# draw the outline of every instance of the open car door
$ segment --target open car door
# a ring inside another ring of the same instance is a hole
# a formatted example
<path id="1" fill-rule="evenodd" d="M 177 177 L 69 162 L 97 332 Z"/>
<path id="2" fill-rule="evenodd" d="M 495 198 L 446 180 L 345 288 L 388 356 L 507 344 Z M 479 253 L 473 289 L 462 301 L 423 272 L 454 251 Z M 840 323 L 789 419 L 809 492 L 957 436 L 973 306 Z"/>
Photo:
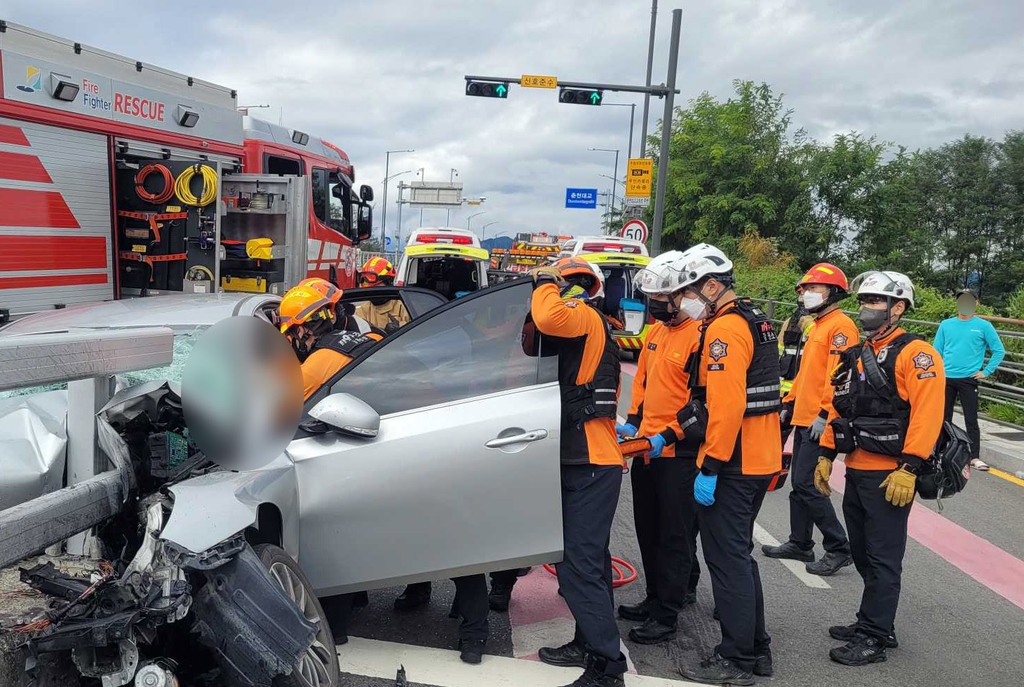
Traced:
<path id="1" fill-rule="evenodd" d="M 524 349 L 525 325 L 533 284 L 523 280 L 479 291 L 436 309 L 397 331 L 340 372 L 336 379 L 307 401 L 306 411 L 331 394 L 347 393 L 367 403 L 381 416 L 377 437 L 363 440 L 335 432 L 295 440 L 287 449 L 296 466 L 301 517 L 299 561 L 319 595 L 326 595 L 557 561 L 562 557 L 562 538 L 559 475 L 560 400 L 555 357 L 530 356 Z"/>
<path id="2" fill-rule="evenodd" d="M 417 287 L 377 286 L 344 290 L 340 303 L 346 304 L 350 316 L 354 316 L 361 332 L 377 330 L 390 335 L 401 327 L 448 302 L 446 298 L 437 292 Z"/>

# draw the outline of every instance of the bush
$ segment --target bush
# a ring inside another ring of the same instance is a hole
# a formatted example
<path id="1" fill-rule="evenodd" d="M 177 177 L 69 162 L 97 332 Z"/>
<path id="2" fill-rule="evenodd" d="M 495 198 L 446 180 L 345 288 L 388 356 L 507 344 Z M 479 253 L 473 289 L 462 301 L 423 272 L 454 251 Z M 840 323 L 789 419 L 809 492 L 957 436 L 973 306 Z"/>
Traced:
<path id="1" fill-rule="evenodd" d="M 1007 302 L 1006 312 L 1008 317 L 1024 320 L 1024 285 L 1022 285 L 1011 295 Z"/>

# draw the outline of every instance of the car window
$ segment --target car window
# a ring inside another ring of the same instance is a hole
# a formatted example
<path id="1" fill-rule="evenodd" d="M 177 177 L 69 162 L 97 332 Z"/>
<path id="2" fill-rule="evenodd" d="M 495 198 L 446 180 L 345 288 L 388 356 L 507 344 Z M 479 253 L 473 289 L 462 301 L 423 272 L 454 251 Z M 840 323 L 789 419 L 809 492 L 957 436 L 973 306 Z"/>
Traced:
<path id="1" fill-rule="evenodd" d="M 362 399 L 382 415 L 533 385 L 538 382 L 538 358 L 529 356 L 523 350 L 523 327 L 528 313 L 532 284 L 524 283 L 482 291 L 478 296 L 458 300 L 448 308 L 419 320 L 388 338 L 369 356 L 345 371 L 331 389 L 332 393 L 346 392 Z"/>
<path id="2" fill-rule="evenodd" d="M 418 317 L 438 307 L 446 301 L 437 294 L 406 291 L 402 295 L 407 307 L 414 318 Z"/>

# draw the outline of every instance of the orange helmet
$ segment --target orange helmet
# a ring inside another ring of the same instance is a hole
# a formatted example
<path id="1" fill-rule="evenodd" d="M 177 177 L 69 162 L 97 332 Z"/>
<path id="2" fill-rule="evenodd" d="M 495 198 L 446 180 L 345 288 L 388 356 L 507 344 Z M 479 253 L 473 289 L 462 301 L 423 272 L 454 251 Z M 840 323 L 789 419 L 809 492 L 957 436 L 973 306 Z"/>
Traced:
<path id="1" fill-rule="evenodd" d="M 333 326 L 334 316 L 334 309 L 330 300 L 314 288 L 303 285 L 299 285 L 289 290 L 282 299 L 279 308 L 279 321 L 280 331 L 285 335 L 292 327 L 302 324 L 318 330 L 325 322 L 329 326 Z"/>
<path id="2" fill-rule="evenodd" d="M 590 298 L 604 297 L 603 281 L 603 273 L 594 264 L 576 257 L 568 257 L 556 261 L 553 266 L 559 269 L 562 277 L 567 281 L 578 285 L 586 289 Z"/>
<path id="3" fill-rule="evenodd" d="M 383 284 L 388 285 L 394 282 L 396 275 L 396 271 L 392 263 L 385 258 L 378 256 L 369 258 L 359 271 L 360 286 L 373 286 Z"/>
<path id="4" fill-rule="evenodd" d="M 816 284 L 836 287 L 843 292 L 847 292 L 849 287 L 847 278 L 841 269 L 830 263 L 819 263 L 810 268 L 798 283 L 796 287 L 798 291 L 805 285 Z"/>
<path id="5" fill-rule="evenodd" d="M 330 305 L 337 305 L 343 294 L 343 290 L 325 279 L 319 278 L 311 278 L 301 281 L 299 285 L 313 290 L 320 294 L 329 301 Z"/>

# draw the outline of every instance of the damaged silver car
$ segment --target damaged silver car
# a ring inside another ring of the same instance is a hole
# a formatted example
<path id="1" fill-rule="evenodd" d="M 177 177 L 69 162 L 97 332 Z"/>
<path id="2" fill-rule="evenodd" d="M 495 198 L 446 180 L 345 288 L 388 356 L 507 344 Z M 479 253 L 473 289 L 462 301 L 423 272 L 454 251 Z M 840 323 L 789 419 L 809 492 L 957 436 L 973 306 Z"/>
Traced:
<path id="1" fill-rule="evenodd" d="M 320 599 L 344 593 L 558 561 L 562 550 L 558 463 L 560 400 L 553 358 L 529 353 L 523 335 L 532 284 L 512 282 L 439 306 L 416 294 L 403 297 L 415 320 L 355 360 L 305 404 L 305 420 L 283 453 L 259 469 L 232 471 L 213 464 L 191 441 L 177 386 L 185 338 L 225 318 L 241 316 L 269 319 L 277 301 L 273 296 L 160 297 L 136 301 L 129 316 L 112 310 L 120 303 L 98 304 L 72 314 L 74 325 L 54 312 L 23 319 L 0 331 L 0 348 L 88 330 L 103 335 L 162 325 L 173 332 L 175 360 L 160 362 L 158 376 L 119 372 L 121 389 L 96 414 L 95 442 L 105 471 L 65 489 L 46 492 L 0 512 L 0 524 L 23 523 L 26 529 L 16 534 L 0 525 L 0 567 L 12 565 L 73 534 L 94 526 L 87 554 L 97 564 L 90 575 L 70 575 L 44 557 L 22 565 L 21 580 L 47 597 L 47 607 L 33 618 L 4 619 L 0 600 L 0 638 L 22 638 L 31 672 L 45 655 L 70 655 L 78 672 L 111 687 L 128 684 L 158 687 L 175 683 L 337 685 L 339 678 L 334 642 Z"/>

